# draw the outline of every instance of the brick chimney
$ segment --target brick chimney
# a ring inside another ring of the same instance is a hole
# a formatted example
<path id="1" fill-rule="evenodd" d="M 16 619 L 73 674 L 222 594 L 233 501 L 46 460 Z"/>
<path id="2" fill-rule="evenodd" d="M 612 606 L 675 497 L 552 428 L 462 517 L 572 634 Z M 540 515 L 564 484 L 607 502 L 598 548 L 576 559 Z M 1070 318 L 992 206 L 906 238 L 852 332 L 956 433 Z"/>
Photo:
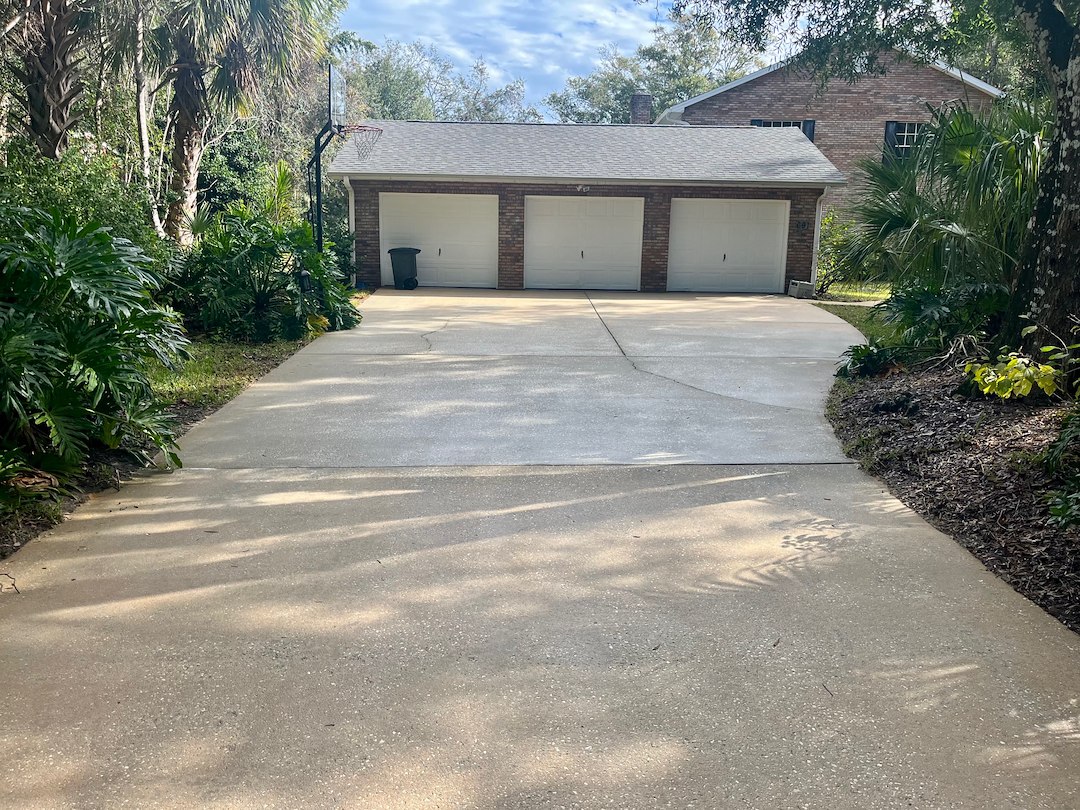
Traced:
<path id="1" fill-rule="evenodd" d="M 653 119 L 653 97 L 643 89 L 637 89 L 632 96 L 630 102 L 630 124 L 651 124 Z"/>

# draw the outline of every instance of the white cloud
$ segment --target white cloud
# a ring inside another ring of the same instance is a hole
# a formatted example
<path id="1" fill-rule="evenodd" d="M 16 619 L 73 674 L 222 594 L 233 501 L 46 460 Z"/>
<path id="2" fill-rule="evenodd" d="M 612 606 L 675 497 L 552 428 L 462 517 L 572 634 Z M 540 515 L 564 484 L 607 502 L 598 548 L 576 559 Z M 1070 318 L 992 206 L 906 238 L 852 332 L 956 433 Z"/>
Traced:
<path id="1" fill-rule="evenodd" d="M 554 90 L 560 89 L 568 76 L 588 73 L 598 60 L 598 49 L 613 42 L 626 51 L 651 39 L 651 28 L 666 17 L 670 2 L 639 3 L 632 0 L 477 0 L 352 0 L 341 21 L 342 27 L 354 31 L 364 38 L 378 42 L 387 38 L 408 42 L 417 40 L 437 47 L 463 69 L 483 55 L 496 81 L 505 82 L 518 78 L 525 79 L 528 99 L 535 103 Z"/>

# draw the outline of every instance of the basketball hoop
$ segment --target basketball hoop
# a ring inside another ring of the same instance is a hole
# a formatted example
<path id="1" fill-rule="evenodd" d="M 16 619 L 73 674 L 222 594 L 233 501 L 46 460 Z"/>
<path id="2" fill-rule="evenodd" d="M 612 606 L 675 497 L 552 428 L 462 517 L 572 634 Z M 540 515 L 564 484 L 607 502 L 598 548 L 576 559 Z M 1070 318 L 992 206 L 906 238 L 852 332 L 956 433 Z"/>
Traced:
<path id="1" fill-rule="evenodd" d="M 355 148 L 358 160 L 362 162 L 366 160 L 383 131 L 380 127 L 362 124 L 348 124 L 339 128 L 340 134 L 346 136 Z"/>

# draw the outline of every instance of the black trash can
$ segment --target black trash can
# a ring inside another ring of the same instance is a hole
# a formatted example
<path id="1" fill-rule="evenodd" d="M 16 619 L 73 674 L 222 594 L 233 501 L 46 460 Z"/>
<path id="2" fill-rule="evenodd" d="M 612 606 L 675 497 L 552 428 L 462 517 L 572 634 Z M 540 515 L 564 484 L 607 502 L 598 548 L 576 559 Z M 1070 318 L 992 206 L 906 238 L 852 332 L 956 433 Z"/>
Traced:
<path id="1" fill-rule="evenodd" d="M 387 250 L 391 257 L 395 289 L 413 290 L 418 286 L 417 277 L 416 255 L 421 252 L 420 249 L 408 247 L 400 247 Z"/>

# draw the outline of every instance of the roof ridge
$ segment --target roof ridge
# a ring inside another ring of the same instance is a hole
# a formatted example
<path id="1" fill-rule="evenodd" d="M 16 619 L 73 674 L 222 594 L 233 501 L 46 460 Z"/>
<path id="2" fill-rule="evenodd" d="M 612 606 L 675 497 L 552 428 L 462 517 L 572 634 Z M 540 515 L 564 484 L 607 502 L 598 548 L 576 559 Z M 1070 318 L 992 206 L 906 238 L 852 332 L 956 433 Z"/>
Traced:
<path id="1" fill-rule="evenodd" d="M 654 129 L 658 128 L 685 129 L 685 124 L 644 124 L 581 122 L 536 122 L 490 121 L 433 120 L 411 119 L 366 119 L 361 123 L 378 125 L 387 124 L 421 124 L 493 126 L 536 127 L 557 127 L 578 128 L 589 127 Z M 748 124 L 708 124 L 694 127 L 698 129 L 742 129 L 753 128 Z"/>

